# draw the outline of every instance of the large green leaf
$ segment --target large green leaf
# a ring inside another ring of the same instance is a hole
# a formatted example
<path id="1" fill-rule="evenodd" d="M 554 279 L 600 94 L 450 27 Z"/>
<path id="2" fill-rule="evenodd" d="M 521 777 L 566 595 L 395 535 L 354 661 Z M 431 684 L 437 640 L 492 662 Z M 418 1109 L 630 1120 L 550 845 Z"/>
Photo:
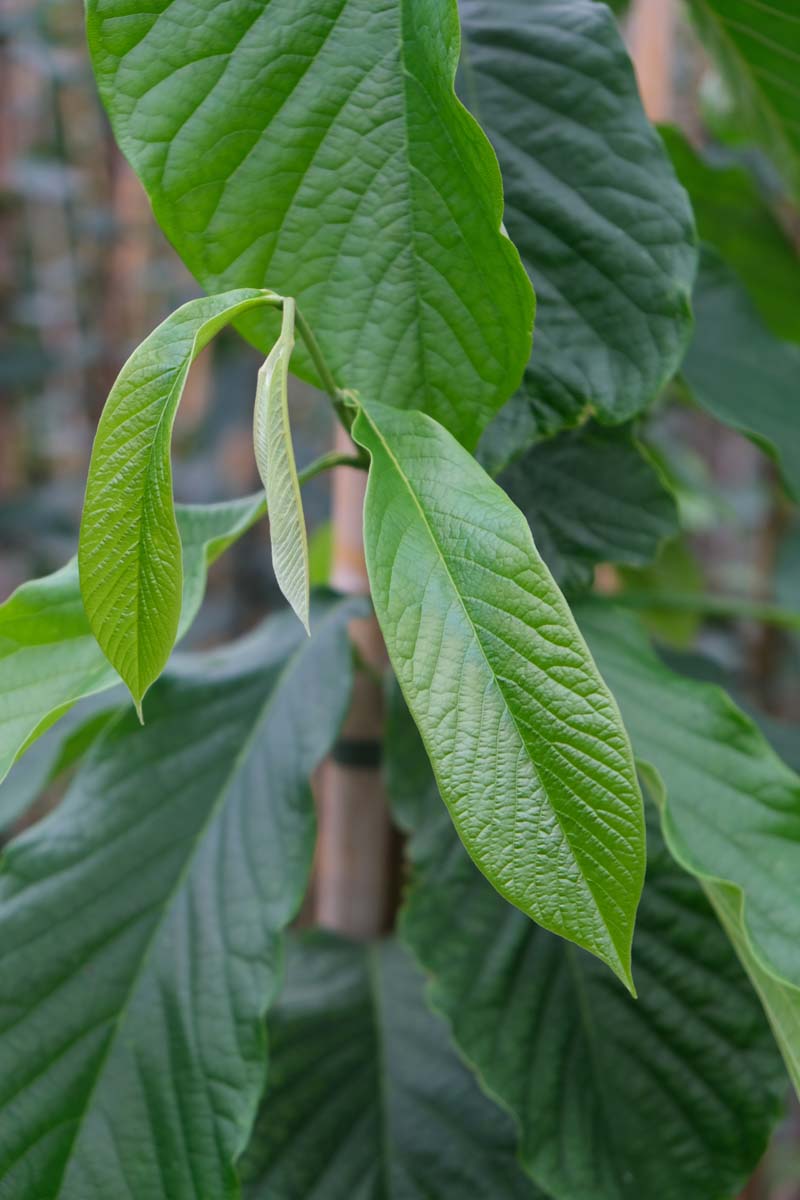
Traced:
<path id="1" fill-rule="evenodd" d="M 191 363 L 219 330 L 237 316 L 255 307 L 275 306 L 280 300 L 271 292 L 244 290 L 189 301 L 161 323 L 130 356 L 111 390 L 97 430 L 89 470 L 81 527 L 78 559 L 84 608 L 101 649 L 128 687 L 141 714 L 141 699 L 166 664 L 176 639 L 181 611 L 182 575 L 181 544 L 172 495 L 171 442 L 173 424 Z"/>
<path id="2" fill-rule="evenodd" d="M 271 1056 L 270 1083 L 242 1171 L 248 1200 L 431 1200 L 471 1200 L 486 1197 L 508 1200 L 533 1200 L 540 1195 L 522 1173 L 516 1155 L 516 1136 L 511 1120 L 485 1097 L 454 1049 L 447 1026 L 427 1008 L 423 995 L 424 979 L 401 946 L 391 941 L 366 947 L 318 934 L 305 937 L 291 948 L 286 986 L 268 1021 Z"/>
<path id="3" fill-rule="evenodd" d="M 730 88 L 740 117 L 749 133 L 769 152 L 796 196 L 800 199 L 800 91 L 797 86 L 797 65 L 800 60 L 800 13 L 795 0 L 688 0 L 701 36 L 716 60 Z"/>
<path id="4" fill-rule="evenodd" d="M 497 480 L 526 515 L 541 554 L 560 586 L 572 589 L 591 585 L 595 564 L 606 562 L 643 567 L 657 557 L 662 542 L 678 534 L 677 505 L 658 472 L 645 456 L 630 427 L 607 428 L 593 422 L 536 446 L 515 462 Z"/>
<path id="5" fill-rule="evenodd" d="M 0 1196 L 62 1200 L 109 1200 L 110 1196 L 225 1200 L 239 1196 L 233 1164 L 243 1150 L 264 1082 L 266 1051 L 262 1018 L 279 982 L 280 932 L 296 912 L 305 888 L 314 845 L 314 814 L 308 776 L 334 740 L 349 699 L 351 653 L 345 622 L 362 609 L 359 603 L 331 597 L 322 601 L 311 644 L 291 613 L 284 613 L 232 648 L 188 660 L 153 692 L 144 731 L 131 713 L 100 739 L 56 814 L 9 847 L 0 878 Z"/>
<path id="6" fill-rule="evenodd" d="M 81 599 L 76 560 L 72 560 L 56 573 L 22 585 L 0 608 L 0 782 L 24 748 L 42 733 L 80 698 L 113 687 L 120 679 L 100 650 L 90 628 Z M 263 499 L 257 496 L 208 506 L 178 506 L 177 517 L 183 553 L 183 591 L 178 637 L 187 631 L 199 610 L 205 588 L 207 568 L 229 543 L 264 513 Z"/>
<path id="7" fill-rule="evenodd" d="M 716 249 L 741 278 L 767 324 L 778 337 L 800 341 L 800 262 L 797 252 L 761 194 L 755 180 L 745 169 L 726 160 L 720 164 L 697 154 L 677 128 L 663 127 L 660 131 L 678 176 L 690 195 L 700 237 Z"/>
<path id="8" fill-rule="evenodd" d="M 469 446 L 518 384 L 530 351 L 533 293 L 511 242 L 501 233 L 502 193 L 498 167 L 484 136 L 453 95 L 453 78 L 459 47 L 457 0 L 234 0 L 221 6 L 205 0 L 89 0 L 88 33 L 97 79 L 120 145 L 146 186 L 160 224 L 206 289 L 268 285 L 295 296 L 340 384 L 399 406 L 424 406 Z M 261 317 L 242 326 L 265 352 L 275 341 L 275 325 Z M 316 380 L 308 357 L 298 352 L 295 367 L 306 377 Z"/>
<path id="9" fill-rule="evenodd" d="M 779 463 L 786 485 L 796 496 L 800 496 L 800 346 L 778 340 L 767 330 L 737 277 L 711 250 L 704 250 L 694 296 L 696 319 L 695 334 L 681 372 L 695 399 L 718 419 L 752 438 Z"/>
<path id="10" fill-rule="evenodd" d="M 736 947 L 764 1003 L 796 1087 L 800 1085 L 800 778 L 780 761 L 751 720 L 738 710 L 721 688 L 678 677 L 657 660 L 636 620 L 587 602 L 576 610 L 581 627 L 618 701 L 631 735 L 638 763 L 647 776 L 663 809 L 662 824 L 671 851 L 684 867 L 698 877 L 731 933 Z"/>
<path id="11" fill-rule="evenodd" d="M 757 1000 L 696 882 L 671 860 L 652 818 L 648 823 L 648 873 L 637 922 L 633 958 L 640 998 L 634 1002 L 594 959 L 539 929 L 489 888 L 468 859 L 441 811 L 432 776 L 410 718 L 394 696 L 387 745 L 389 791 L 398 820 L 412 835 L 410 850 L 414 871 L 400 932 L 433 975 L 432 1003 L 448 1017 L 460 1048 L 478 1070 L 487 1088 L 507 1106 L 520 1123 L 522 1159 L 535 1180 L 557 1200 L 695 1200 L 730 1196 L 755 1167 L 779 1112 L 786 1079 Z"/>
<path id="12" fill-rule="evenodd" d="M 363 531 L 373 601 L 392 663 L 424 740 L 456 828 L 474 860 L 501 893 L 544 926 L 571 939 L 603 958 L 630 987 L 630 945 L 644 869 L 643 810 L 628 741 L 615 705 L 597 671 L 562 596 L 536 550 L 524 516 L 455 439 L 427 415 L 371 403 L 358 411 L 352 435 L 371 455 Z"/>
<path id="13" fill-rule="evenodd" d="M 497 151 L 504 180 L 507 228 L 518 246 L 537 293 L 537 323 L 534 349 L 521 390 L 488 433 L 481 450 L 493 469 L 541 436 L 575 423 L 590 409 L 605 422 L 622 422 L 641 410 L 656 396 L 678 366 L 690 331 L 689 301 L 696 257 L 691 209 L 659 139 L 644 115 L 630 62 L 615 21 L 606 8 L 589 0 L 461 0 L 463 38 L 461 94 L 486 130 Z"/>
<path id="14" fill-rule="evenodd" d="M 309 554 L 304 514 L 293 449 L 288 407 L 288 372 L 294 344 L 295 303 L 287 298 L 284 302 L 281 334 L 259 372 L 254 411 L 254 450 L 260 476 L 264 485 L 269 516 L 273 566 L 279 587 L 308 632 L 309 606 Z"/>

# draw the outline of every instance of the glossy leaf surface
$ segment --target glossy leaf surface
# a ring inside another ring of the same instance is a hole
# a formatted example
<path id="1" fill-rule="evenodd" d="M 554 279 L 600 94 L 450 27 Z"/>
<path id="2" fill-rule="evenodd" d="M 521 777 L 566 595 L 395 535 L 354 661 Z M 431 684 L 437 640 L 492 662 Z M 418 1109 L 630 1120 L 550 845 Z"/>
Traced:
<path id="1" fill-rule="evenodd" d="M 430 999 L 448 1018 L 461 1050 L 478 1070 L 486 1087 L 508 1107 L 520 1126 L 522 1159 L 533 1178 L 556 1200 L 694 1200 L 732 1195 L 755 1167 L 780 1111 L 785 1077 L 759 1004 L 698 884 L 671 860 L 654 820 L 648 821 L 648 873 L 637 922 L 633 958 L 639 996 L 634 1002 L 596 960 L 538 928 L 491 890 L 470 862 L 444 816 L 425 755 L 405 708 L 394 700 L 388 742 L 389 791 L 398 821 L 412 834 L 410 849 L 414 870 L 400 931 L 434 978 Z"/>
<path id="2" fill-rule="evenodd" d="M 629 952 L 645 862 L 642 804 L 627 738 L 615 705 L 599 675 L 562 596 L 538 554 L 523 515 L 450 434 L 425 415 L 371 404 L 359 410 L 352 435 L 372 455 L 363 526 L 373 601 L 393 665 L 432 760 L 444 799 L 468 852 L 499 891 L 544 926 L 595 952 L 630 986 Z"/>
<path id="3" fill-rule="evenodd" d="M 533 353 L 520 391 L 487 433 L 482 452 L 493 470 L 543 435 L 575 423 L 590 409 L 603 421 L 617 423 L 630 418 L 652 401 L 678 366 L 690 332 L 689 300 L 695 265 L 694 231 L 690 207 L 657 135 L 643 113 L 631 65 L 615 21 L 606 8 L 589 0 L 461 0 L 463 41 L 460 94 L 486 130 L 497 152 L 504 180 L 507 228 L 519 249 L 537 293 L 537 319 Z"/>
<path id="4" fill-rule="evenodd" d="M 459 39 L 456 0 L 411 0 L 377 4 L 372 0 L 239 0 L 211 7 L 205 0 L 173 0 L 155 5 L 139 0 L 90 0 L 87 29 L 96 74 L 118 141 L 147 188 L 158 220 L 190 268 L 207 290 L 270 286 L 295 297 L 340 385 L 403 407 L 422 406 L 450 428 L 465 445 L 474 446 L 483 427 L 517 386 L 530 352 L 533 295 L 515 249 L 500 229 L 503 208 L 500 175 L 487 140 L 453 95 Z M 276 326 L 261 317 L 242 326 L 266 353 L 275 340 Z M 317 382 L 308 359 L 298 352 L 295 368 Z"/>
<path id="5" fill-rule="evenodd" d="M 98 647 L 85 613 L 79 587 L 77 562 L 73 560 L 53 574 L 22 585 L 0 608 L 0 781 L 24 748 L 81 698 L 113 687 L 120 679 Z M 177 506 L 177 517 L 183 556 L 183 589 L 178 637 L 187 631 L 198 612 L 205 589 L 207 568 L 232 540 L 263 514 L 263 500 L 259 496 L 208 506 Z"/>
<path id="6" fill-rule="evenodd" d="M 269 1018 L 272 1067 L 268 1089 L 243 1168 L 245 1200 L 386 1200 L 389 1196 L 412 1200 L 462 1200 L 466 1197 L 501 1197 L 513 1200 L 544 1200 L 519 1168 L 513 1123 L 481 1090 L 455 1050 L 446 1024 L 429 1010 L 424 999 L 425 980 L 405 949 L 393 942 L 364 947 L 316 933 L 291 946 L 286 987 Z"/>
<path id="7" fill-rule="evenodd" d="M 130 356 L 111 390 L 98 426 L 90 464 L 81 527 L 78 561 L 84 609 L 101 649 L 128 687 L 138 708 L 146 691 L 164 667 L 176 639 L 181 609 L 182 575 L 181 544 L 172 495 L 171 440 L 173 424 L 191 363 L 217 332 L 237 316 L 255 307 L 275 306 L 279 299 L 269 292 L 242 290 L 189 301 L 165 320 Z"/>
<path id="8" fill-rule="evenodd" d="M 131 1195 L 196 1200 L 198 1196 L 237 1197 L 234 1162 L 243 1149 L 264 1083 L 266 1050 L 262 1019 L 279 981 L 280 933 L 300 905 L 313 853 L 315 822 L 308 777 L 335 737 L 349 701 L 351 651 L 345 625 L 362 605 L 332 597 L 322 600 L 311 644 L 290 612 L 268 622 L 242 642 L 208 655 L 186 656 L 152 695 L 144 730 L 131 712 L 100 740 L 55 814 L 8 848 L 0 883 L 0 1196 L 92 1200 Z"/>

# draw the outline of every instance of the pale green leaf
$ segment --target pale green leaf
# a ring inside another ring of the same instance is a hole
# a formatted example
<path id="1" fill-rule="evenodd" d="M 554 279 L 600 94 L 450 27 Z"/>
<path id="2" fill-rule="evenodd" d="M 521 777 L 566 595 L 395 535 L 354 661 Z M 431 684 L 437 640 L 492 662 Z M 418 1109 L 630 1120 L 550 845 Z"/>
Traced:
<path id="1" fill-rule="evenodd" d="M 398 821 L 409 833 L 413 875 L 399 931 L 434 977 L 431 1000 L 448 1018 L 460 1049 L 477 1069 L 484 1084 L 516 1117 L 521 1133 L 521 1158 L 535 1181 L 557 1200 L 704 1200 L 732 1196 L 755 1168 L 782 1107 L 786 1077 L 758 1002 L 698 884 L 672 861 L 658 831 L 654 806 L 648 806 L 648 871 L 634 939 L 633 961 L 640 996 L 636 1001 L 590 956 L 539 929 L 493 891 L 469 861 L 441 810 L 434 782 L 413 724 L 394 694 L 387 743 L 388 789 Z"/>
<path id="2" fill-rule="evenodd" d="M 660 131 L 680 181 L 688 189 L 701 239 L 716 249 L 742 280 L 766 323 L 777 337 L 800 342 L 800 257 L 750 174 L 726 156 L 719 161 L 698 154 L 678 129 L 663 126 Z"/>
<path id="3" fill-rule="evenodd" d="M 74 559 L 54 574 L 22 585 L 0 608 L 0 782 L 22 751 L 80 698 L 112 688 L 120 679 L 98 647 L 85 614 L 79 586 L 77 563 Z M 178 637 L 187 631 L 198 612 L 205 589 L 207 565 L 264 512 L 263 498 L 258 496 L 207 506 L 178 506 L 177 517 L 183 555 L 183 591 Z"/>
<path id="4" fill-rule="evenodd" d="M 596 564 L 606 562 L 641 567 L 655 559 L 663 542 L 679 532 L 676 504 L 656 468 L 648 460 L 629 426 L 608 429 L 591 421 L 577 430 L 566 432 L 531 449 L 504 471 L 497 481 L 527 517 L 538 549 L 561 588 L 574 589 L 591 585 Z"/>
<path id="5" fill-rule="evenodd" d="M 703 252 L 694 298 L 696 321 L 694 337 L 681 372 L 695 400 L 721 421 L 755 440 L 779 464 L 788 490 L 800 498 L 800 346 L 779 340 L 767 329 L 737 277 L 710 249 Z"/>
<path id="6" fill-rule="evenodd" d="M 372 403 L 359 409 L 352 435 L 371 455 L 364 528 L 366 556 L 373 600 L 392 663 L 424 740 L 452 819 L 470 854 L 498 890 L 544 926 L 569 938 L 603 958 L 630 987 L 630 944 L 644 870 L 644 840 L 642 804 L 627 738 L 614 702 L 599 675 L 562 596 L 536 550 L 525 517 L 452 436 L 428 416 Z"/>
<path id="7" fill-rule="evenodd" d="M 281 335 L 259 371 L 254 412 L 254 450 L 260 476 L 264 485 L 269 516 L 273 566 L 279 587 L 308 632 L 309 613 L 309 558 L 305 520 L 293 449 L 288 407 L 288 374 L 294 343 L 295 303 L 287 297 L 284 301 Z"/>
<path id="8" fill-rule="evenodd" d="M 346 622 L 363 609 L 361 603 L 332 597 L 320 601 L 311 643 L 287 611 L 241 642 L 208 655 L 182 656 L 151 696 L 144 730 L 131 712 L 102 736 L 56 812 L 8 848 L 0 878 L 0 1196 L 77 1200 L 108 1200 L 112 1197 L 231 1200 L 239 1195 L 234 1162 L 244 1149 L 264 1083 L 266 1050 L 262 1019 L 279 981 L 282 931 L 300 905 L 312 859 L 315 821 L 308 776 L 333 742 L 349 701 L 352 662 Z"/>
<path id="9" fill-rule="evenodd" d="M 689 0 L 689 7 L 701 37 L 714 57 L 731 91 L 738 117 L 744 128 L 773 158 L 796 197 L 800 198 L 800 89 L 796 86 L 800 59 L 800 14 L 795 0 Z"/>
<path id="10" fill-rule="evenodd" d="M 423 996 L 425 980 L 402 947 L 392 940 L 365 948 L 324 934 L 308 935 L 290 948 L 287 983 L 268 1021 L 271 1061 L 269 1086 L 242 1169 L 246 1200 L 477 1200 L 535 1200 L 542 1195 L 525 1177 L 516 1158 L 516 1136 L 511 1120 L 486 1098 L 453 1047 L 446 1024 L 429 1010 Z"/>
<path id="11" fill-rule="evenodd" d="M 243 290 L 188 302 L 159 325 L 128 359 L 111 390 L 98 427 L 91 458 L 82 519 L 78 560 L 84 606 L 93 632 L 104 653 L 128 687 L 138 708 L 146 691 L 163 669 L 176 639 L 181 609 L 182 570 L 180 537 L 174 509 L 170 451 L 173 424 L 191 363 L 218 331 L 247 310 L 281 303 L 272 292 Z"/>
<path id="12" fill-rule="evenodd" d="M 457 0 L 274 0 L 209 6 L 206 0 L 174 0 L 154 6 L 144 0 L 89 0 L 88 37 L 98 83 L 120 145 L 143 181 L 162 228 L 206 289 L 267 285 L 296 297 L 339 384 L 403 407 L 424 407 L 472 448 L 485 425 L 517 386 L 530 352 L 533 293 L 516 251 L 501 231 L 502 191 L 498 166 L 484 135 L 454 96 L 453 79 L 459 48 Z M 276 323 L 259 314 L 241 326 L 266 353 L 275 340 Z M 299 346 L 294 369 L 319 383 L 308 357 Z"/>
<path id="13" fill-rule="evenodd" d="M 727 927 L 758 992 L 763 999 L 796 1086 L 800 1093 L 800 1044 L 797 1039 L 800 1010 L 800 779 L 773 751 L 751 720 L 738 710 L 721 688 L 676 676 L 656 658 L 635 618 L 587 603 L 575 609 L 582 628 L 623 712 L 638 761 L 662 807 L 662 823 L 669 848 L 684 868 L 697 876 Z"/>
<path id="14" fill-rule="evenodd" d="M 615 21 L 606 8 L 589 0 L 461 0 L 463 39 L 460 93 L 495 145 L 504 179 L 506 225 L 522 256 L 537 293 L 537 317 L 533 353 L 520 390 L 486 434 L 480 451 L 493 471 L 541 437 L 578 422 L 588 410 L 611 424 L 627 420 L 653 400 L 679 365 L 690 331 L 690 296 L 696 257 L 691 209 L 659 139 L 642 110 L 632 67 Z"/>

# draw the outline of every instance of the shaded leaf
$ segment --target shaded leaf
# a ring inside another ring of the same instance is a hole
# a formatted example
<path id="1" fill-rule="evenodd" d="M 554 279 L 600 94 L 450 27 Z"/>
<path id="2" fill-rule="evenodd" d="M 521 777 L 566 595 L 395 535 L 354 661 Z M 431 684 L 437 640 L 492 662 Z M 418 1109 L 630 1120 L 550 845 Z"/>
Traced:
<path id="1" fill-rule="evenodd" d="M 99 422 L 90 463 L 81 527 L 78 559 L 83 603 L 93 632 L 104 653 L 128 687 L 139 710 L 144 693 L 162 671 L 176 640 L 181 609 L 182 575 L 181 542 L 174 509 L 170 452 L 172 428 L 191 363 L 217 332 L 237 316 L 255 307 L 274 306 L 280 299 L 270 292 L 242 290 L 189 301 L 160 324 L 130 356 L 113 386 Z"/>
<path id="2" fill-rule="evenodd" d="M 495 145 L 503 175 L 506 202 L 505 221 L 533 281 L 537 296 L 537 323 L 532 356 L 521 389 L 487 433 L 480 450 L 493 471 L 541 437 L 578 422 L 588 410 L 610 423 L 626 421 L 653 400 L 679 365 L 690 331 L 690 296 L 696 257 L 691 209 L 659 139 L 642 110 L 633 71 L 615 20 L 605 7 L 588 0 L 461 0 L 463 40 L 460 92 Z"/>
<path id="3" fill-rule="evenodd" d="M 371 455 L 363 529 L 373 602 L 394 668 L 424 740 L 451 816 L 471 856 L 501 893 L 546 927 L 597 953 L 630 987 L 629 946 L 645 866 L 642 808 L 629 743 L 613 701 L 598 674 L 565 601 L 537 552 L 524 516 L 464 449 L 429 417 L 372 403 L 359 409 L 352 435 Z"/>
<path id="4" fill-rule="evenodd" d="M 373 0 L 265 0 L 210 8 L 203 0 L 178 0 L 155 6 L 139 0 L 90 0 L 87 31 L 99 86 L 119 143 L 148 190 L 158 220 L 190 268 L 208 290 L 268 284 L 297 298 L 339 383 L 395 405 L 425 407 L 471 448 L 485 425 L 516 387 L 530 352 L 533 295 L 515 249 L 500 230 L 503 191 L 495 159 L 478 126 L 455 99 L 452 84 L 459 46 L 457 0 L 416 0 L 376 5 Z M 275 323 L 260 315 L 241 326 L 265 352 L 275 341 Z M 294 369 L 313 382 L 319 382 L 306 354 L 299 347 Z"/>
<path id="5" fill-rule="evenodd" d="M 800 778 L 777 757 L 751 720 L 738 710 L 721 688 L 677 677 L 656 658 L 636 620 L 587 602 L 575 609 L 582 628 L 622 711 L 641 768 L 662 808 L 662 825 L 670 850 L 684 868 L 698 877 L 726 926 L 736 925 L 734 943 L 763 1000 L 796 1087 L 800 1090 L 800 896 Z"/>
<path id="6" fill-rule="evenodd" d="M 76 559 L 72 560 L 59 571 L 21 586 L 0 608 L 0 776 L 2 780 L 19 754 L 80 698 L 112 688 L 120 679 L 100 650 L 85 615 L 80 592 Z M 207 506 L 177 506 L 177 517 L 183 553 L 183 592 L 178 637 L 187 631 L 199 609 L 205 588 L 207 566 L 265 511 L 262 498 L 258 496 Z"/>
<path id="7" fill-rule="evenodd" d="M 305 520 L 293 449 L 288 408 L 288 372 L 294 344 L 295 303 L 285 298 L 280 336 L 259 372 L 254 414 L 254 450 L 259 473 L 264 485 L 269 516 L 273 566 L 279 587 L 308 632 L 309 614 L 309 557 Z"/>
<path id="8" fill-rule="evenodd" d="M 785 482 L 794 495 L 800 496 L 800 346 L 777 340 L 766 328 L 734 273 L 710 250 L 704 250 L 694 296 L 696 319 L 695 335 L 681 371 L 695 399 L 715 417 L 753 439 L 780 465 Z"/>
<path id="9" fill-rule="evenodd" d="M 777 337 L 800 341 L 800 259 L 761 194 L 753 177 L 744 169 L 727 161 L 716 163 L 696 153 L 682 133 L 676 128 L 662 127 L 660 131 L 680 181 L 688 189 L 701 239 L 717 250 L 745 284 L 763 319 Z"/>
<path id="10" fill-rule="evenodd" d="M 280 932 L 295 914 L 305 888 L 313 850 L 315 821 L 308 776 L 334 740 L 348 703 L 351 657 L 345 623 L 363 607 L 357 601 L 322 599 L 311 644 L 290 613 L 282 614 L 239 643 L 208 655 L 187 656 L 153 693 L 143 731 L 131 713 L 101 738 L 56 813 L 8 848 L 0 881 L 0 1196 L 47 1196 L 55 1200 L 107 1200 L 111 1196 L 169 1197 L 173 1200 L 239 1196 L 233 1163 L 243 1150 L 263 1086 L 266 1052 L 262 1016 L 276 989 L 280 963 Z"/>
<path id="11" fill-rule="evenodd" d="M 796 195 L 800 198 L 800 92 L 797 87 L 797 64 L 800 59 L 800 17 L 795 0 L 689 0 L 689 7 L 703 41 L 714 57 L 733 95 L 739 120 L 772 157 Z"/>
<path id="12" fill-rule="evenodd" d="M 517 1161 L 515 1132 L 510 1119 L 486 1098 L 452 1046 L 448 1027 L 428 1009 L 423 996 L 424 978 L 401 946 L 391 941 L 366 947 L 316 933 L 291 946 L 286 985 L 268 1020 L 271 1052 L 270 1083 L 243 1168 L 246 1200 L 384 1200 L 388 1195 L 410 1200 L 462 1200 L 466 1197 L 507 1197 L 511 1200 L 535 1200 L 540 1194 L 524 1176 Z"/>
<path id="13" fill-rule="evenodd" d="M 679 531 L 676 504 L 655 467 L 646 458 L 629 427 L 612 429 L 591 423 L 534 447 L 500 476 L 498 482 L 522 510 L 530 525 L 539 551 L 561 587 L 577 589 L 591 585 L 596 564 L 603 562 L 640 566 L 650 563 L 658 554 L 661 543 Z"/>

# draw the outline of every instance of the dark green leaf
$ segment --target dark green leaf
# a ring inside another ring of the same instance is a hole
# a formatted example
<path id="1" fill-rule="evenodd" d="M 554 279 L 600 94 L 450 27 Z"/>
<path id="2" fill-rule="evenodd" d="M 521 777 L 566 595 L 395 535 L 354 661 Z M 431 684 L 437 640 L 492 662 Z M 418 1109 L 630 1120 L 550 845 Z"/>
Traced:
<path id="1" fill-rule="evenodd" d="M 396 405 L 425 407 L 469 446 L 518 384 L 530 351 L 533 294 L 514 247 L 501 233 L 502 191 L 496 163 L 483 134 L 455 99 L 452 84 L 459 44 L 456 0 L 414 0 L 376 4 L 374 0 L 265 0 L 210 6 L 203 0 L 174 0 L 154 6 L 141 0 L 89 0 L 88 31 L 96 75 L 119 142 L 145 184 L 161 226 L 206 289 L 267 285 L 295 296 L 340 384 Z M 275 341 L 275 325 L 262 316 L 241 326 L 266 352 Z M 299 352 L 294 362 L 303 376 L 316 380 L 308 358 Z"/>
<path id="2" fill-rule="evenodd" d="M 689 6 L 703 41 L 715 58 L 730 88 L 740 120 L 753 138 L 770 154 L 796 196 L 800 198 L 800 90 L 797 86 L 797 66 L 800 61 L 800 13 L 795 0 L 689 0 Z"/>
<path id="3" fill-rule="evenodd" d="M 271 1052 L 270 1084 L 243 1169 L 247 1200 L 435 1200 L 535 1200 L 540 1194 L 522 1173 L 516 1155 L 516 1136 L 511 1120 L 486 1098 L 452 1046 L 448 1027 L 425 1006 L 424 979 L 401 946 L 391 941 L 365 948 L 317 933 L 292 946 L 286 986 L 268 1021 Z"/>
<path id="4" fill-rule="evenodd" d="M 112 688 L 120 679 L 100 650 L 85 615 L 79 587 L 77 563 L 74 559 L 54 574 L 22 585 L 0 608 L 0 782 L 22 751 L 80 698 Z M 261 496 L 206 506 L 177 506 L 177 517 L 183 553 L 183 593 L 178 637 L 188 630 L 198 612 L 205 590 L 207 566 L 265 511 Z"/>
<path id="5" fill-rule="evenodd" d="M 141 716 L 141 699 L 166 664 L 177 636 L 182 604 L 182 568 L 181 543 L 172 494 L 171 444 L 172 428 L 188 373 L 195 358 L 221 328 L 249 309 L 279 304 L 273 292 L 242 290 L 188 302 L 162 322 L 134 352 L 123 367 L 109 395 L 95 437 L 82 516 L 78 560 L 84 609 L 101 649 L 130 690 Z"/>
<path id="6" fill-rule="evenodd" d="M 521 253 L 537 292 L 537 322 L 533 354 L 520 392 L 504 410 L 482 443 L 482 454 L 493 471 L 542 435 L 576 424 L 588 410 L 613 424 L 631 418 L 653 399 L 678 367 L 690 332 L 690 296 L 696 257 L 691 210 L 659 139 L 643 113 L 633 72 L 615 20 L 605 7 L 588 0 L 461 0 L 463 35 L 461 94 L 486 130 L 497 151 L 505 186 L 506 224 Z"/>
<path id="7" fill-rule="evenodd" d="M 694 295 L 696 326 L 694 338 L 681 371 L 695 399 L 718 419 L 752 438 L 779 463 L 787 488 L 800 497 L 800 346 L 778 340 L 767 330 L 735 274 L 710 250 L 704 250 Z"/>
<path id="8" fill-rule="evenodd" d="M 364 528 L 366 556 L 373 601 L 395 671 L 423 737 L 456 828 L 475 862 L 504 896 L 549 929 L 577 942 L 606 961 L 630 987 L 630 944 L 644 870 L 644 840 L 642 804 L 627 737 L 614 704 L 575 625 L 568 606 L 538 554 L 523 515 L 450 434 L 426 415 L 371 403 L 359 410 L 352 435 L 371 455 Z"/>
<path id="9" fill-rule="evenodd" d="M 779 1111 L 785 1076 L 757 1001 L 697 883 L 675 865 L 665 848 L 654 820 L 648 823 L 648 873 L 637 922 L 633 958 L 640 998 L 636 1002 L 588 955 L 540 930 L 490 889 L 473 867 L 442 816 L 433 780 L 409 716 L 394 704 L 388 747 L 390 793 L 400 822 L 413 834 L 410 850 L 415 869 L 401 933 L 436 979 L 431 1000 L 449 1019 L 457 1041 L 491 1092 L 502 1100 L 520 1123 L 523 1161 L 534 1179 L 558 1200 L 698 1200 L 732 1195 L 756 1165 Z"/>
<path id="10" fill-rule="evenodd" d="M 643 567 L 656 557 L 662 542 L 678 533 L 678 517 L 674 499 L 636 441 L 630 427 L 610 429 L 592 422 L 533 448 L 500 476 L 498 482 L 526 515 L 538 549 L 560 586 L 573 589 L 591 585 L 595 565 L 602 561 Z"/>
<path id="11" fill-rule="evenodd" d="M 112 1197 L 233 1200 L 238 1194 L 233 1163 L 244 1148 L 264 1081 L 263 1014 L 276 989 L 281 931 L 295 913 L 304 891 L 314 845 L 314 814 L 308 776 L 332 743 L 348 703 L 351 653 L 345 626 L 362 604 L 331 597 L 320 602 L 312 643 L 288 611 L 233 647 L 207 655 L 186 657 L 152 694 L 143 731 L 132 713 L 101 738 L 55 814 L 9 847 L 0 878 L 0 1195 L 58 1200 L 107 1200 Z"/>
<path id="12" fill-rule="evenodd" d="M 776 336 L 800 342 L 800 260 L 750 174 L 740 166 L 727 163 L 717 165 L 696 153 L 679 129 L 664 127 L 660 131 L 680 181 L 689 191 L 701 239 L 716 249 L 727 263 L 735 269 L 757 306 L 762 317 Z"/>
<path id="13" fill-rule="evenodd" d="M 677 677 L 655 657 L 636 620 L 587 602 L 575 610 L 591 648 L 620 705 L 633 742 L 637 760 L 663 810 L 662 823 L 670 850 L 682 865 L 698 877 L 727 928 L 756 989 L 761 996 L 796 1087 L 800 1093 L 800 893 L 800 778 L 779 760 L 750 719 L 740 712 L 720 688 Z"/>

